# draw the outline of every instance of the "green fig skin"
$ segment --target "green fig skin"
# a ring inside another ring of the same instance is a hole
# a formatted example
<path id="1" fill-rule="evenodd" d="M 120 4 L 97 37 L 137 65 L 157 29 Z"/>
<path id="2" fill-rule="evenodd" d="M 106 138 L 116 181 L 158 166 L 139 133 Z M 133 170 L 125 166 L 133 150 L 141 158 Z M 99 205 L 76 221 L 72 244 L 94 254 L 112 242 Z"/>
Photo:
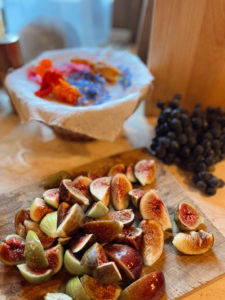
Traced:
<path id="1" fill-rule="evenodd" d="M 66 285 L 66 293 L 72 297 L 73 299 L 86 300 L 91 300 L 85 292 L 85 291 L 80 281 L 79 277 L 74 277 L 69 280 Z"/>
<path id="2" fill-rule="evenodd" d="M 65 268 L 71 275 L 78 276 L 85 274 L 89 274 L 90 273 L 90 269 L 86 266 L 82 264 L 81 263 L 73 254 L 71 251 L 72 250 L 67 249 L 64 256 L 64 266 Z"/>
<path id="3" fill-rule="evenodd" d="M 19 264 L 21 265 L 17 265 L 17 267 L 19 270 L 21 274 L 29 283 L 34 284 L 40 284 L 49 280 L 51 277 L 53 273 L 54 272 L 50 269 L 44 270 L 40 270 L 40 272 L 37 272 L 28 267 L 26 264 Z"/>
<path id="4" fill-rule="evenodd" d="M 40 229 L 48 236 L 52 238 L 56 238 L 57 220 L 57 211 L 50 213 L 46 215 L 45 216 L 41 221 L 40 224 Z"/>

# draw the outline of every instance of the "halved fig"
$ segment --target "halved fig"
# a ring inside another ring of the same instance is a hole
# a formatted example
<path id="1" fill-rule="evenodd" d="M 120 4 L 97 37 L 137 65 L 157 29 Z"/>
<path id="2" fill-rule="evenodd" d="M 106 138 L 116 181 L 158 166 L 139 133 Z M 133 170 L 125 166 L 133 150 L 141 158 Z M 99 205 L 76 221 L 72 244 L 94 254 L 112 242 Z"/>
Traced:
<path id="1" fill-rule="evenodd" d="M 134 221 L 135 216 L 133 210 L 131 209 L 123 209 L 125 210 L 115 211 L 110 211 L 100 220 L 113 220 L 118 221 L 122 223 L 124 227 L 129 227 Z"/>
<path id="2" fill-rule="evenodd" d="M 125 167 L 123 163 L 119 163 L 121 164 L 117 164 L 111 167 L 108 173 L 108 176 L 111 177 L 112 177 L 119 173 L 124 173 L 125 171 Z"/>
<path id="3" fill-rule="evenodd" d="M 144 160 L 139 161 L 135 164 L 134 171 L 135 176 L 141 184 L 143 186 L 149 184 L 150 184 L 154 181 L 155 177 L 155 173 L 156 169 L 155 162 L 154 160 L 146 159 Z"/>
<path id="4" fill-rule="evenodd" d="M 127 178 L 125 174 L 119 173 L 113 177 L 111 184 L 111 195 L 112 203 L 115 209 L 118 210 L 122 210 L 127 208 L 129 204 L 129 197 L 128 193 L 131 189 L 132 191 L 132 186 L 130 182 Z"/>
<path id="5" fill-rule="evenodd" d="M 61 224 L 65 217 L 68 210 L 69 210 L 70 206 L 67 202 L 64 202 L 60 203 L 60 204 L 57 211 L 57 226 L 58 228 L 60 224 Z"/>
<path id="6" fill-rule="evenodd" d="M 63 293 L 48 293 L 44 296 L 44 300 L 72 300 L 74 299 L 69 296 Z"/>
<path id="7" fill-rule="evenodd" d="M 95 202 L 89 210 L 88 210 L 86 214 L 88 217 L 95 218 L 99 218 L 105 216 L 106 214 L 109 210 L 107 206 L 101 201 L 97 201 L 99 202 Z"/>
<path id="8" fill-rule="evenodd" d="M 137 179 L 134 174 L 134 166 L 130 164 L 130 165 L 127 166 L 126 173 L 125 173 L 128 179 L 131 183 L 136 183 L 137 181 Z"/>
<path id="9" fill-rule="evenodd" d="M 19 264 L 17 266 L 21 274 L 29 283 L 34 284 L 40 284 L 44 282 L 49 280 L 53 273 L 54 272 L 50 269 L 38 270 L 36 269 L 34 270 L 31 268 L 26 264 Z"/>
<path id="10" fill-rule="evenodd" d="M 87 275 L 83 275 L 80 280 L 84 289 L 86 294 L 93 300 L 116 300 L 118 299 L 122 289 L 117 286 L 109 284 L 104 284 L 100 282 L 94 278 Z"/>
<path id="11" fill-rule="evenodd" d="M 16 213 L 15 220 L 15 225 L 16 233 L 20 236 L 24 238 L 26 237 L 26 229 L 24 223 L 25 220 L 30 220 L 30 210 L 26 208 L 20 210 Z"/>
<path id="12" fill-rule="evenodd" d="M 59 188 L 60 182 L 64 179 L 69 179 L 73 176 L 68 172 L 63 170 L 49 176 L 43 181 L 43 185 L 45 189 Z"/>
<path id="13" fill-rule="evenodd" d="M 163 251 L 164 241 L 164 234 L 160 224 L 157 222 L 153 220 L 144 220 L 140 223 L 140 227 L 141 227 L 143 231 L 142 248 L 142 256 L 144 265 L 148 266 L 152 266 L 160 257 Z"/>
<path id="14" fill-rule="evenodd" d="M 49 266 L 47 267 L 53 270 L 53 274 L 55 274 L 60 271 L 61 267 L 62 269 L 63 261 L 63 248 L 61 244 L 59 244 L 45 251 Z"/>
<path id="15" fill-rule="evenodd" d="M 56 232 L 57 236 L 60 237 L 67 237 L 73 235 L 82 224 L 84 219 L 84 213 L 82 209 L 78 203 L 76 203 L 68 210 L 64 219 L 57 229 Z"/>
<path id="16" fill-rule="evenodd" d="M 111 259 L 115 261 L 119 268 L 121 268 L 125 273 L 128 278 L 132 280 L 136 280 L 140 275 L 142 267 L 142 259 L 138 251 L 135 249 L 127 245 L 121 244 L 111 244 L 104 247 L 106 253 Z"/>
<path id="17" fill-rule="evenodd" d="M 90 184 L 92 181 L 89 177 L 80 175 L 81 176 L 76 177 L 73 181 L 73 186 L 82 192 L 82 194 L 90 200 L 90 196 L 89 189 Z"/>
<path id="18" fill-rule="evenodd" d="M 86 300 L 91 300 L 89 296 L 88 297 L 80 281 L 79 277 L 74 277 L 69 280 L 66 285 L 66 293 L 72 297 L 73 299 Z"/>
<path id="19" fill-rule="evenodd" d="M 95 242 L 95 236 L 92 234 L 86 234 L 83 236 L 78 236 L 74 238 L 71 244 L 71 246 L 70 248 L 73 253 L 77 253 L 85 250 Z"/>
<path id="20" fill-rule="evenodd" d="M 210 250 L 212 247 L 214 243 L 214 237 L 212 233 L 209 233 L 202 230 L 201 230 L 197 232 L 196 231 L 192 231 L 189 233 L 180 233 L 176 234 L 172 242 L 176 249 L 185 254 L 193 255 L 197 255 L 202 254 Z"/>
<path id="21" fill-rule="evenodd" d="M 49 264 L 43 247 L 36 233 L 35 232 L 30 230 L 30 232 L 29 230 L 26 237 L 25 250 L 25 255 L 26 263 L 30 268 L 35 269 L 43 269 L 47 268 Z"/>
<path id="22" fill-rule="evenodd" d="M 160 300 L 163 296 L 165 292 L 165 281 L 164 276 L 162 272 L 152 272 L 142 277 L 130 285 L 124 290 L 123 291 L 120 297 L 120 300 Z"/>
<path id="23" fill-rule="evenodd" d="M 199 227 L 204 221 L 203 217 L 201 215 L 197 209 L 194 205 L 183 201 L 184 202 L 180 202 L 177 207 L 174 214 L 174 218 L 179 228 L 183 230 L 195 230 L 199 228 Z"/>
<path id="24" fill-rule="evenodd" d="M 0 261 L 5 264 L 10 265 L 16 265 L 25 261 L 25 257 L 24 253 L 25 247 L 25 242 L 23 238 L 18 235 L 14 234 L 11 234 L 6 237 L 0 244 Z"/>
<path id="25" fill-rule="evenodd" d="M 47 205 L 43 199 L 39 198 L 35 198 L 31 205 L 30 210 L 30 217 L 33 221 L 38 222 L 47 214 L 53 211 L 53 209 Z"/>
<path id="26" fill-rule="evenodd" d="M 140 203 L 141 198 L 142 198 L 147 191 L 146 190 L 136 189 L 132 189 L 132 190 L 128 192 L 130 193 L 128 193 L 133 205 L 138 208 Z"/>
<path id="27" fill-rule="evenodd" d="M 49 213 L 41 220 L 40 225 L 40 229 L 48 236 L 54 238 L 56 238 L 57 220 L 57 211 L 51 213 Z"/>
<path id="28" fill-rule="evenodd" d="M 101 201 L 107 206 L 109 205 L 110 195 L 110 189 L 111 177 L 101 177 L 92 181 L 92 182 L 90 185 L 90 192 L 93 197 L 96 201 Z"/>
<path id="29" fill-rule="evenodd" d="M 164 231 L 172 228 L 172 226 L 167 208 L 156 190 L 150 190 L 141 198 L 140 205 L 140 212 L 144 220 L 145 219 L 149 219 L 157 221 L 162 227 Z"/>
<path id="30" fill-rule="evenodd" d="M 94 268 L 108 262 L 108 259 L 103 248 L 99 243 L 96 243 L 90 247 L 84 254 L 81 260 L 81 264 L 85 265 L 91 268 Z"/>
<path id="31" fill-rule="evenodd" d="M 43 194 L 43 198 L 47 204 L 51 206 L 52 207 L 57 209 L 58 208 L 60 199 L 59 194 L 59 189 L 57 188 L 53 188 L 55 189 L 50 189 L 44 192 Z"/>
<path id="32" fill-rule="evenodd" d="M 65 180 L 62 180 L 59 187 L 60 199 L 71 204 L 78 203 L 82 205 L 89 205 L 89 200 L 78 188 L 74 187 L 72 180 L 68 179 L 63 179 Z"/>
<path id="33" fill-rule="evenodd" d="M 48 236 L 41 230 L 39 224 L 36 223 L 32 221 L 27 220 L 26 219 L 24 223 L 27 233 L 30 230 L 34 231 L 37 235 L 40 240 L 42 245 L 44 248 L 45 249 L 49 248 L 54 243 L 55 239 Z"/>
<path id="34" fill-rule="evenodd" d="M 119 233 L 115 240 L 116 242 L 121 243 L 129 244 L 129 245 L 133 246 L 139 251 L 141 247 L 142 243 L 142 236 L 143 232 L 142 229 L 134 227 L 127 227 L 129 228 L 124 228 L 121 233 Z"/>
<path id="35" fill-rule="evenodd" d="M 111 241 L 121 232 L 123 228 L 123 224 L 120 222 L 112 220 L 105 220 L 101 221 L 93 221 L 86 223 L 83 225 L 83 229 L 85 233 L 94 234 L 97 242 L 102 243 L 107 243 Z"/>
<path id="36" fill-rule="evenodd" d="M 115 263 L 111 261 L 103 264 L 102 264 L 94 269 L 93 274 L 94 277 L 102 283 L 109 284 L 118 284 L 118 282 L 122 280 L 122 277 Z"/>
<path id="37" fill-rule="evenodd" d="M 67 271 L 72 275 L 76 275 L 79 276 L 90 272 L 89 268 L 85 265 L 81 264 L 80 260 L 73 254 L 71 250 L 67 249 L 64 256 L 64 266 Z"/>

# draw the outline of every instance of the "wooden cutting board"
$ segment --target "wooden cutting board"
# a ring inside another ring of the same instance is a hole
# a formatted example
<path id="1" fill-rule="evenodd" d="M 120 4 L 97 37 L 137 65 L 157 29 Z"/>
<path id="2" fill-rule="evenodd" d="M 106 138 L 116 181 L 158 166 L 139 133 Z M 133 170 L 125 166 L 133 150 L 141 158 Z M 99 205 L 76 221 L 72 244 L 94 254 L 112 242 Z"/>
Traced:
<path id="1" fill-rule="evenodd" d="M 164 273 L 166 281 L 166 291 L 167 295 L 162 299 L 176 299 L 190 293 L 217 278 L 225 274 L 225 239 L 222 235 L 205 216 L 205 222 L 206 230 L 213 233 L 215 238 L 215 243 L 213 249 L 204 255 L 194 256 L 189 256 L 178 253 L 171 243 L 172 238 L 166 239 L 163 254 L 157 263 L 151 267 L 144 267 L 143 273 L 161 269 Z M 42 299 L 47 292 L 63 291 L 66 282 L 70 277 L 63 268 L 62 270 L 49 281 L 37 286 L 27 283 L 21 276 L 16 267 L 5 266 L 0 263 L 0 299 Z M 0 237 L 3 238 L 7 235 L 14 232 L 14 218 L 16 211 L 22 208 L 29 207 L 34 197 L 41 195 L 43 191 L 41 184 L 39 185 L 29 185 L 7 194 L 0 195 Z M 179 184 L 162 165 L 158 160 L 157 163 L 156 180 L 152 185 L 144 187 L 147 189 L 152 188 L 157 188 L 168 208 L 172 221 L 174 209 L 179 201 L 192 201 Z M 110 167 L 115 164 L 122 162 L 126 165 L 133 163 L 141 159 L 150 157 L 148 150 L 144 148 L 140 148 L 132 151 L 126 152 L 81 166 L 72 170 L 74 177 L 80 174 L 84 174 L 88 171 L 98 172 L 102 175 L 106 174 Z M 177 228 L 173 221 L 173 232 L 178 232 Z"/>

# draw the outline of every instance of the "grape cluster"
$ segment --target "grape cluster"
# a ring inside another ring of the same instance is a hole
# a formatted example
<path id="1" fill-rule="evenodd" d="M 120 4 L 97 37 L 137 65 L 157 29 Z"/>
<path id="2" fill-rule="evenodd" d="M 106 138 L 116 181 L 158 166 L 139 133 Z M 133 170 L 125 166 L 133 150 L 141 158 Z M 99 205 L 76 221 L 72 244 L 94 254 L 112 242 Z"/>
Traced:
<path id="1" fill-rule="evenodd" d="M 194 173 L 193 181 L 196 186 L 208 195 L 215 195 L 217 188 L 224 187 L 224 181 L 214 176 L 210 173 L 213 169 L 213 165 L 225 158 L 225 113 L 221 107 L 216 108 L 208 107 L 204 112 L 200 103 L 196 104 L 191 114 L 185 109 L 180 106 L 181 95 L 175 95 L 173 99 L 169 103 L 161 102 L 156 103 L 161 112 L 155 130 L 156 135 L 150 147 L 152 153 L 166 164 L 176 164 L 184 169 Z"/>

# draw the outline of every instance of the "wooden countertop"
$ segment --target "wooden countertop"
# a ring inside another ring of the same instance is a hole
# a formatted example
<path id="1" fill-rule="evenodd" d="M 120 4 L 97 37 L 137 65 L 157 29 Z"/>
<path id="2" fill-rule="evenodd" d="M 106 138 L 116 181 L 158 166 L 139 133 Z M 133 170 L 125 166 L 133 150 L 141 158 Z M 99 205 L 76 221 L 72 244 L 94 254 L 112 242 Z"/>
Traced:
<path id="1" fill-rule="evenodd" d="M 48 175 L 62 169 L 67 169 L 107 156 L 111 155 L 134 148 L 143 147 L 149 147 L 152 138 L 154 134 L 154 119 L 144 118 L 144 105 L 142 104 L 134 114 L 125 122 L 123 130 L 114 143 L 102 141 L 94 141 L 86 143 L 73 142 L 64 140 L 55 136 L 52 130 L 37 122 L 32 122 L 20 124 L 18 116 L 13 113 L 8 97 L 2 89 L 0 89 L 0 189 L 2 193 L 11 191 L 26 184 L 38 182 Z M 186 176 L 175 166 L 169 166 L 168 169 L 202 210 L 220 231 L 225 237 L 225 188 L 219 189 L 216 195 L 212 197 L 207 197 L 203 195 L 191 185 Z M 225 277 L 224 277 L 182 299 L 186 300 L 225 300 Z M 225 161 L 216 165 L 215 175 L 225 179 Z"/>

